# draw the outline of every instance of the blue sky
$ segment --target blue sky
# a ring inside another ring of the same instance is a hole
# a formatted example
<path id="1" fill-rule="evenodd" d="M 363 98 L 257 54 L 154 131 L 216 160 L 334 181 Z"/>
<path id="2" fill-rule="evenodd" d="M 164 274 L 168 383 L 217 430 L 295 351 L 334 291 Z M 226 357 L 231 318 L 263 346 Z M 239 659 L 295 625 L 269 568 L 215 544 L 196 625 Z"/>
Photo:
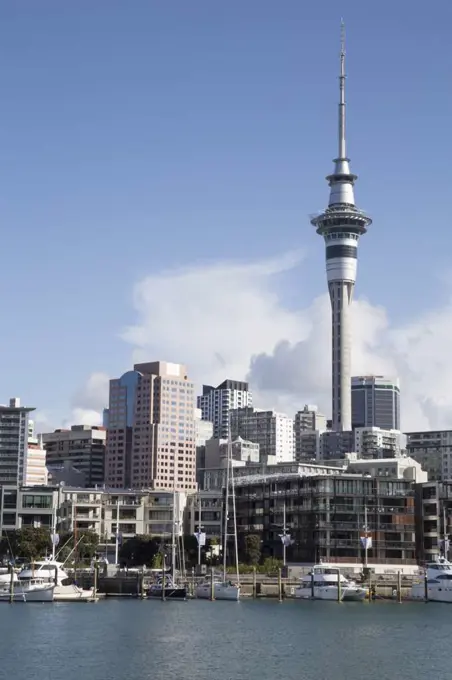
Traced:
<path id="1" fill-rule="evenodd" d="M 158 277 L 162 271 L 226 260 L 257 261 L 303 248 L 305 261 L 275 281 L 282 304 L 295 311 L 326 291 L 323 244 L 309 223 L 309 214 L 325 207 L 328 191 L 324 178 L 331 170 L 336 150 L 336 116 L 339 22 L 343 15 L 347 31 L 348 146 L 353 170 L 360 176 L 356 190 L 357 204 L 371 214 L 375 223 L 361 241 L 357 295 L 385 308 L 393 323 L 404 323 L 430 307 L 448 303 L 450 287 L 450 125 L 452 110 L 450 31 L 452 6 L 444 0 L 429 8 L 403 3 L 321 2 L 246 0 L 223 3 L 206 0 L 76 0 L 4 0 L 0 9 L 0 211 L 2 230 L 0 279 L 4 328 L 0 337 L 1 399 L 14 395 L 60 418 L 74 405 L 72 396 L 95 370 L 117 376 L 131 364 L 133 347 L 121 337 L 124 327 L 138 323 L 133 298 L 134 286 L 147 276 Z"/>

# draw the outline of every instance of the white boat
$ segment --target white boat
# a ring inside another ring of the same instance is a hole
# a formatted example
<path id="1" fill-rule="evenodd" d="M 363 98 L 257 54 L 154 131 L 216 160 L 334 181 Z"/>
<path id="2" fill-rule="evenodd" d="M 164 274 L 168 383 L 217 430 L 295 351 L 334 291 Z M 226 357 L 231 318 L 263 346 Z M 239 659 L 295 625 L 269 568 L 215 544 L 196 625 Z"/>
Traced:
<path id="1" fill-rule="evenodd" d="M 214 600 L 227 600 L 238 601 L 240 597 L 240 586 L 228 581 L 221 581 L 215 578 L 214 583 Z M 209 579 L 197 585 L 195 592 L 196 597 L 202 599 L 210 599 L 212 594 L 212 585 Z"/>
<path id="2" fill-rule="evenodd" d="M 1 574 L 0 572 L 0 588 L 1 588 L 6 584 L 10 585 L 11 581 L 11 574 L 9 570 L 5 569 L 4 571 L 3 569 Z M 13 582 L 17 582 L 18 578 L 16 572 L 13 572 Z"/>
<path id="3" fill-rule="evenodd" d="M 21 582 L 15 582 L 13 585 L 13 602 L 52 602 L 54 598 L 54 594 L 55 584 L 47 582 L 40 578 L 36 578 Z M 10 586 L 2 585 L 0 592 L 0 601 L 11 601 L 11 595 Z"/>
<path id="4" fill-rule="evenodd" d="M 436 561 L 426 563 L 425 574 L 427 577 L 427 600 L 432 601 L 450 603 L 452 602 L 452 563 L 448 561 L 445 557 L 438 557 Z M 413 599 L 425 599 L 425 575 L 423 580 L 412 584 L 411 595 Z"/>
<path id="5" fill-rule="evenodd" d="M 338 600 L 338 566 L 327 564 L 319 564 L 313 566 L 312 571 L 300 579 L 300 584 L 295 590 L 295 598 L 304 599 Z M 341 601 L 363 601 L 368 594 L 368 590 L 347 579 L 339 572 L 340 587 L 341 595 Z"/>
<path id="6" fill-rule="evenodd" d="M 53 601 L 93 601 L 95 597 L 94 589 L 85 590 L 77 586 L 68 576 L 63 568 L 64 564 L 53 559 L 44 560 L 38 561 L 33 564 L 25 566 L 18 574 L 18 579 L 20 584 L 25 584 L 30 581 L 38 579 L 46 584 L 52 584 L 53 588 Z"/>

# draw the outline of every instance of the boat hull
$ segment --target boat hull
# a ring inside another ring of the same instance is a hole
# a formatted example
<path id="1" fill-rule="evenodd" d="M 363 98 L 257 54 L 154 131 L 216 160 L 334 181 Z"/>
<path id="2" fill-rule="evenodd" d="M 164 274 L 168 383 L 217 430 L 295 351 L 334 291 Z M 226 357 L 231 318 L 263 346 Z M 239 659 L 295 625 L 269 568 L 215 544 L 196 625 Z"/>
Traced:
<path id="1" fill-rule="evenodd" d="M 313 595 L 310 587 L 297 587 L 295 590 L 295 598 L 300 599 L 312 599 L 338 601 L 338 591 L 337 586 L 332 585 L 330 586 L 315 586 Z M 341 601 L 364 601 L 368 595 L 368 591 L 364 588 L 361 588 L 357 586 L 350 587 L 345 586 L 341 591 Z"/>
<path id="2" fill-rule="evenodd" d="M 51 585 L 37 588 L 29 588 L 19 585 L 14 587 L 13 596 L 13 602 L 53 602 L 54 598 L 54 586 Z M 0 601 L 10 601 L 11 595 L 7 588 L 0 592 Z"/>
<path id="3" fill-rule="evenodd" d="M 240 598 L 240 587 L 235 585 L 219 583 L 214 583 L 214 599 L 219 600 L 238 601 Z M 201 584 L 196 587 L 195 592 L 196 597 L 200 599 L 211 599 L 212 589 L 211 584 L 207 583 L 205 584 Z"/>
<path id="4" fill-rule="evenodd" d="M 432 586 L 428 586 L 428 601 L 446 603 L 452 603 L 452 588 L 434 585 Z M 425 585 L 422 583 L 412 585 L 411 594 L 412 599 L 417 600 L 425 600 Z"/>
<path id="5" fill-rule="evenodd" d="M 165 589 L 165 599 L 180 600 L 186 600 L 187 596 L 187 592 L 186 588 L 182 587 L 169 587 Z M 152 587 L 148 591 L 148 598 L 157 599 L 162 599 L 162 587 L 154 587 L 150 586 Z"/>
<path id="6" fill-rule="evenodd" d="M 74 585 L 57 585 L 54 589 L 54 601 L 58 602 L 71 601 L 69 602 L 78 601 L 93 601 L 96 599 L 94 594 L 94 590 L 84 590 Z"/>

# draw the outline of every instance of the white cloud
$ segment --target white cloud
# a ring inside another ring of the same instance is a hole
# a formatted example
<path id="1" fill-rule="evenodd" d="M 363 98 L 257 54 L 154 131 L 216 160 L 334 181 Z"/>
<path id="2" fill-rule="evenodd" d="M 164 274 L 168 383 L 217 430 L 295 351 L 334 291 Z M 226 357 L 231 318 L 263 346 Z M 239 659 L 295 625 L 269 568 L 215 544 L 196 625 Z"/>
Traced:
<path id="1" fill-rule="evenodd" d="M 291 413 L 305 403 L 317 403 L 329 416 L 330 412 L 330 310 L 327 294 L 321 295 L 307 309 L 295 311 L 287 309 L 275 291 L 275 278 L 297 265 L 302 260 L 298 254 L 252 263 L 217 263 L 166 272 L 147 277 L 136 285 L 134 295 L 137 323 L 124 331 L 122 337 L 134 347 L 133 359 L 137 361 L 161 359 L 188 364 L 189 373 L 196 381 L 215 384 L 226 378 L 243 379 L 248 375 L 254 391 L 256 405 L 283 409 Z M 407 324 L 397 326 L 390 322 L 384 309 L 360 298 L 353 305 L 354 333 L 353 370 L 355 374 L 374 373 L 400 377 L 402 393 L 402 424 L 405 429 L 419 429 L 431 427 L 450 427 L 452 423 L 452 362 L 449 351 L 452 323 L 451 306 L 422 314 Z M 105 403 L 106 376 L 94 375 L 88 395 L 101 393 Z M 78 405 L 87 408 L 91 402 L 79 399 Z"/>
<path id="2" fill-rule="evenodd" d="M 285 309 L 273 290 L 275 276 L 292 268 L 301 258 L 299 253 L 256 263 L 221 263 L 168 272 L 146 278 L 137 285 L 134 292 L 134 303 L 138 316 L 137 324 L 124 330 L 123 338 L 135 347 L 134 360 L 141 361 L 158 359 L 186 363 L 191 375 L 199 381 L 217 383 L 227 376 L 240 378 L 246 375 L 252 353 L 271 350 L 282 337 L 294 342 L 300 337 L 301 321 L 297 315 Z"/>
<path id="3" fill-rule="evenodd" d="M 84 385 L 76 391 L 72 400 L 72 409 L 69 417 L 62 424 L 63 427 L 69 427 L 74 424 L 85 425 L 102 425 L 102 411 L 108 404 L 109 378 L 107 374 L 100 372 L 94 372 L 88 378 Z"/>
<path id="4" fill-rule="evenodd" d="M 327 293 L 316 298 L 307 309 L 288 310 L 276 290 L 277 276 L 282 277 L 301 262 L 301 254 L 297 254 L 251 263 L 223 262 L 165 272 L 147 277 L 137 284 L 134 291 L 134 305 L 137 315 L 137 323 L 123 331 L 122 338 L 133 346 L 132 361 L 167 360 L 186 364 L 190 374 L 197 383 L 217 384 L 226 378 L 250 380 L 256 406 L 280 409 L 291 414 L 306 403 L 315 403 L 330 416 L 330 305 Z M 378 374 L 399 377 L 401 382 L 402 426 L 405 430 L 452 427 L 452 360 L 449 346 L 452 335 L 452 302 L 438 309 L 422 313 L 408 323 L 398 325 L 390 322 L 385 309 L 359 298 L 353 305 L 353 331 L 354 337 L 353 374 Z M 74 396 L 71 415 L 63 424 L 100 424 L 102 409 L 108 402 L 108 375 L 96 372 Z"/>

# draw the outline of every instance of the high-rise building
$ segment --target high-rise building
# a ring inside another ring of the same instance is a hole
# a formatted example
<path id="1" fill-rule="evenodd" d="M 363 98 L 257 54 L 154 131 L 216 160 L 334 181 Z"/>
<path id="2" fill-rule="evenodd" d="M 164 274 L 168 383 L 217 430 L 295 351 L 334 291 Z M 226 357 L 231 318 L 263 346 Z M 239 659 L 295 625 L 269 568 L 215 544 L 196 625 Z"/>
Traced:
<path id="1" fill-rule="evenodd" d="M 19 398 L 12 398 L 9 402 L 9 406 L 4 405 L 0 405 L 0 485 L 25 484 L 28 449 L 29 423 L 29 413 L 35 409 L 31 407 L 21 407 Z"/>
<path id="2" fill-rule="evenodd" d="M 317 406 L 309 405 L 305 405 L 304 408 L 296 413 L 294 421 L 295 429 L 295 434 L 298 430 L 299 432 L 317 430 L 323 431 L 327 429 L 327 421 L 326 417 L 318 412 Z"/>
<path id="3" fill-rule="evenodd" d="M 247 441 L 259 444 L 260 460 L 264 463 L 270 457 L 275 457 L 277 462 L 292 462 L 294 458 L 294 420 L 288 416 L 271 410 L 267 411 L 248 407 L 232 409 L 230 413 L 231 435 L 234 441 L 238 436 Z"/>
<path id="4" fill-rule="evenodd" d="M 84 486 L 93 487 L 104 484 L 105 474 L 106 431 L 103 426 L 75 425 L 69 429 L 58 429 L 51 433 L 46 433 L 42 435 L 43 444 L 46 451 L 46 464 L 50 470 L 72 465 L 77 470 L 84 475 Z"/>
<path id="5" fill-rule="evenodd" d="M 202 411 L 202 419 L 213 422 L 214 429 L 213 436 L 216 438 L 228 438 L 229 434 L 229 414 L 230 410 L 249 406 L 252 406 L 252 396 L 247 382 L 231 380 L 227 379 L 215 388 L 215 387 L 207 385 L 203 385 L 203 391 L 202 395 L 197 397 L 197 407 Z"/>
<path id="6" fill-rule="evenodd" d="M 194 385 L 188 378 L 185 366 L 166 362 L 152 362 L 135 365 L 133 370 L 110 382 L 110 393 L 106 463 L 106 483 L 113 488 L 149 488 L 159 490 L 171 490 L 192 491 L 196 489 L 196 458 L 194 404 Z"/>
<path id="7" fill-rule="evenodd" d="M 107 483 L 114 488 L 131 488 L 131 472 L 133 429 L 135 412 L 137 387 L 141 377 L 140 373 L 135 370 L 125 372 L 120 378 L 110 380 L 109 393 L 109 408 L 104 410 L 103 422 L 107 424 L 107 438 L 105 468 L 105 478 Z"/>
<path id="8" fill-rule="evenodd" d="M 351 430 L 343 431 L 327 430 L 320 435 L 320 459 L 323 461 L 338 459 L 344 459 L 348 453 L 354 452 L 354 434 Z"/>
<path id="9" fill-rule="evenodd" d="M 356 207 L 354 196 L 354 186 L 357 176 L 351 173 L 346 150 L 345 121 L 345 40 L 342 34 L 340 58 L 339 138 L 338 151 L 333 173 L 327 177 L 330 188 L 329 204 L 325 210 L 311 218 L 311 224 L 316 227 L 317 233 L 323 237 L 326 245 L 326 270 L 332 313 L 332 428 L 336 431 L 350 431 L 352 426 L 351 407 L 351 352 L 352 348 L 351 325 L 351 306 L 357 268 L 357 249 L 359 237 L 365 233 L 372 221 L 370 217 Z"/>
<path id="10" fill-rule="evenodd" d="M 352 410 L 352 427 L 377 427 L 388 430 L 400 430 L 400 389 L 398 380 L 391 379 L 381 376 L 371 376 L 352 376 L 351 388 Z"/>
<path id="11" fill-rule="evenodd" d="M 306 462 L 318 460 L 320 456 L 320 436 L 327 428 L 327 422 L 326 417 L 318 412 L 317 406 L 305 405 L 303 409 L 297 412 L 294 419 L 295 457 L 296 462 Z"/>

